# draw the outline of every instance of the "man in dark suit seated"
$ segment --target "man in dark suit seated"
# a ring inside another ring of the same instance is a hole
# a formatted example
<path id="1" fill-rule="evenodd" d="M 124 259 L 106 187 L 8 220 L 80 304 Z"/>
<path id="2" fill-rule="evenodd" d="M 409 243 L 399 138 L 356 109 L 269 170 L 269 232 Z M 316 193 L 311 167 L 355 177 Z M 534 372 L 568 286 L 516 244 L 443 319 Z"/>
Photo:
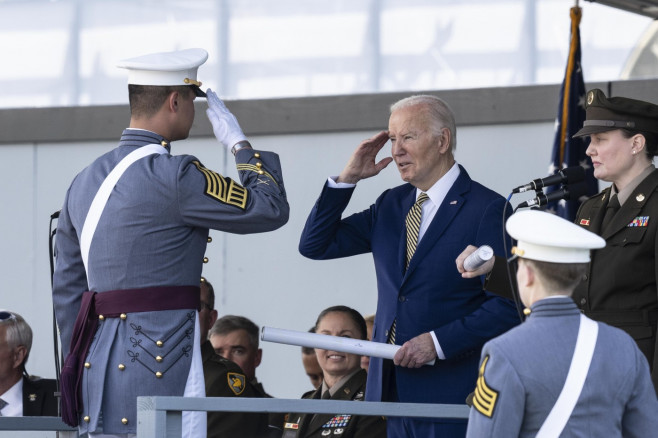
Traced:
<path id="1" fill-rule="evenodd" d="M 301 254 L 312 259 L 329 259 L 372 253 L 377 278 L 378 300 L 372 341 L 393 343 L 401 346 L 392 361 L 371 357 L 365 400 L 463 404 L 476 379 L 480 350 L 486 341 L 503 333 L 519 322 L 512 302 L 485 292 L 480 278 L 463 279 L 455 268 L 455 259 L 467 244 L 490 245 L 499 256 L 504 256 L 503 215 L 505 198 L 472 180 L 464 168 L 455 162 L 456 126 L 453 112 L 444 101 L 435 96 L 423 95 L 403 99 L 392 106 L 387 129 L 360 144 L 338 177 L 329 178 L 307 220 L 299 246 Z M 346 217 L 341 217 L 359 181 L 376 175 L 394 160 L 404 184 L 384 191 L 368 209 Z M 464 437 L 466 429 L 466 421 L 445 419 L 436 421 L 420 419 L 390 418 L 387 423 L 388 436 L 431 437 Z M 377 155 L 390 139 L 392 145 L 391 156 L 377 160 Z M 434 359 L 434 365 L 423 365 Z"/>
<path id="2" fill-rule="evenodd" d="M 56 383 L 54 379 L 43 379 L 27 374 L 25 366 L 28 359 L 32 343 L 32 330 L 23 317 L 16 313 L 7 311 L 0 311 L 0 416 L 58 416 L 58 402 L 55 396 Z"/>

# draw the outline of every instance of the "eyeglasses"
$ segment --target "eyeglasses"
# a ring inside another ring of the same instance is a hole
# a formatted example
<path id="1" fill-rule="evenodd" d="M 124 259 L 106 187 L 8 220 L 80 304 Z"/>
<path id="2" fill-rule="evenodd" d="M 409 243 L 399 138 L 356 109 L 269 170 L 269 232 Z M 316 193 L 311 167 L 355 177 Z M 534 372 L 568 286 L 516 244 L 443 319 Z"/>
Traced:
<path id="1" fill-rule="evenodd" d="M 0 311 L 0 321 L 12 320 L 16 320 L 16 316 L 13 313 L 5 311 Z"/>

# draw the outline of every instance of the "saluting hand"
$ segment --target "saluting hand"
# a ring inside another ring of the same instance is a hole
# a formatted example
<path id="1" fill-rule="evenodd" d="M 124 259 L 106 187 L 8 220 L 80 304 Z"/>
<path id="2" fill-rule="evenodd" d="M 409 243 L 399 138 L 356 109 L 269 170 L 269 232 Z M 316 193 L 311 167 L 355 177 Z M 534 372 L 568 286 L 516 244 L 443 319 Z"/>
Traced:
<path id="1" fill-rule="evenodd" d="M 431 361 L 436 359 L 437 355 L 433 340 L 429 333 L 424 333 L 404 343 L 400 349 L 396 353 L 393 359 L 394 364 L 399 366 L 411 368 L 418 368 Z"/>
<path id="2" fill-rule="evenodd" d="M 355 184 L 362 179 L 368 178 L 376 175 L 393 161 L 392 157 L 387 157 L 376 163 L 375 160 L 378 153 L 388 141 L 388 131 L 382 131 L 369 139 L 363 141 L 356 149 L 345 167 L 339 176 L 336 182 Z"/>
<path id="3" fill-rule="evenodd" d="M 207 116 L 212 125 L 215 136 L 229 151 L 236 143 L 247 140 L 236 118 L 228 109 L 222 100 L 210 88 L 206 90 L 208 106 L 206 112 Z"/>

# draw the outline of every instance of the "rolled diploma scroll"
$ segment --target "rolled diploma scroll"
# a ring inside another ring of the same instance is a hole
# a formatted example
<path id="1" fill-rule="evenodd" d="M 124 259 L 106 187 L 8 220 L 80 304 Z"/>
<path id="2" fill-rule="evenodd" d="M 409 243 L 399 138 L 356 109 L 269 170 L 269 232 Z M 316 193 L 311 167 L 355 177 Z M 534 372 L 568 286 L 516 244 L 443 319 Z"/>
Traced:
<path id="1" fill-rule="evenodd" d="M 344 337 L 333 336 L 320 334 L 267 327 L 263 326 L 261 332 L 261 340 L 271 342 L 314 348 L 318 348 L 327 350 L 388 359 L 392 359 L 397 351 L 401 346 L 397 345 L 374 342 Z M 434 365 L 435 359 L 425 364 L 428 365 Z"/>

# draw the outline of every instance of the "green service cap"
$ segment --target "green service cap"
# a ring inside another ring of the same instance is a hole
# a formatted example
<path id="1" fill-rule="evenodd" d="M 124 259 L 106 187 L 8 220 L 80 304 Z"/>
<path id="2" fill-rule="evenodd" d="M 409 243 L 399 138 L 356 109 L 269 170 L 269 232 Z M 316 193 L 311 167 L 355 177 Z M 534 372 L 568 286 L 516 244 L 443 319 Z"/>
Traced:
<path id="1" fill-rule="evenodd" d="M 635 131 L 658 133 L 658 106 L 648 102 L 622 97 L 606 98 L 605 94 L 599 89 L 594 89 L 587 92 L 586 105 L 586 119 L 582 128 L 572 137 L 581 137 L 616 129 L 627 129 Z"/>

